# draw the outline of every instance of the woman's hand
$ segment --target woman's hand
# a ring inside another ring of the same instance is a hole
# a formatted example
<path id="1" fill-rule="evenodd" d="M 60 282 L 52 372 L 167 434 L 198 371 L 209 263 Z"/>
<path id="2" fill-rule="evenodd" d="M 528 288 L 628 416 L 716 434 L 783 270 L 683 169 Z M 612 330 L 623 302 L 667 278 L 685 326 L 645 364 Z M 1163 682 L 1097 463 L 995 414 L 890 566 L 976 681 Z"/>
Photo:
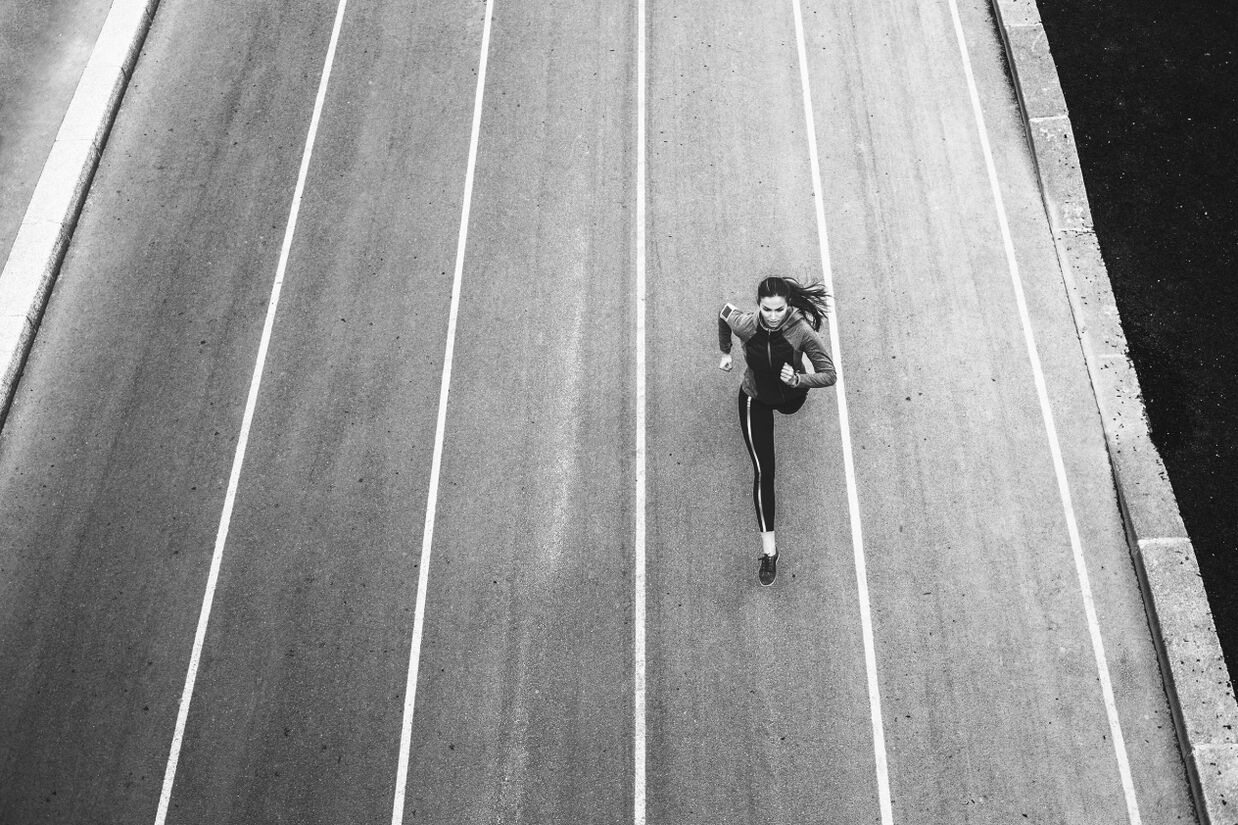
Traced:
<path id="1" fill-rule="evenodd" d="M 780 374 L 780 378 L 783 383 L 791 387 L 796 387 L 800 384 L 798 375 L 793 369 L 790 364 L 783 364 Z"/>
<path id="2" fill-rule="evenodd" d="M 727 353 L 722 356 L 719 365 L 719 369 L 724 371 L 731 372 L 733 365 L 732 354 Z"/>

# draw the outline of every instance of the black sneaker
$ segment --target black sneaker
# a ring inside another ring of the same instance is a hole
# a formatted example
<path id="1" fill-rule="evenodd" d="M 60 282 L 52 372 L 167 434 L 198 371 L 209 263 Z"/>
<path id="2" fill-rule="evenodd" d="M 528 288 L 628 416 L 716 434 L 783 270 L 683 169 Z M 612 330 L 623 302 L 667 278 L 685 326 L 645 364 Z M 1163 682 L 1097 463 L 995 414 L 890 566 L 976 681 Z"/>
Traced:
<path id="1" fill-rule="evenodd" d="M 760 558 L 759 581 L 764 586 L 768 586 L 772 584 L 776 577 L 776 565 L 778 553 L 776 552 L 772 554 L 761 554 Z"/>

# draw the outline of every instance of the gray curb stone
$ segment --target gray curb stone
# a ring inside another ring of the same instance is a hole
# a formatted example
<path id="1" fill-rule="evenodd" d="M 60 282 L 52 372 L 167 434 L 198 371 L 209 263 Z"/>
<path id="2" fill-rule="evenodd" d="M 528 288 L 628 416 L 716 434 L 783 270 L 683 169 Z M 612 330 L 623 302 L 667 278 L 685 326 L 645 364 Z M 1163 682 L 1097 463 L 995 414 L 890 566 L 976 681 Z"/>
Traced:
<path id="1" fill-rule="evenodd" d="M 159 0 L 114 0 L 60 127 L 6 261 L 0 273 L 0 425 L 4 421 L 77 220 L 131 72 Z"/>
<path id="2" fill-rule="evenodd" d="M 1163 464 L 1151 440 L 1136 373 L 1129 357 L 1114 297 L 1094 229 L 1066 104 L 1035 0 L 994 0 L 993 4 L 1009 62 L 1063 276 L 1100 413 L 1131 555 L 1140 579 L 1147 614 L 1157 645 L 1164 681 L 1199 819 L 1206 825 L 1238 825 L 1238 709 L 1195 556 Z"/>

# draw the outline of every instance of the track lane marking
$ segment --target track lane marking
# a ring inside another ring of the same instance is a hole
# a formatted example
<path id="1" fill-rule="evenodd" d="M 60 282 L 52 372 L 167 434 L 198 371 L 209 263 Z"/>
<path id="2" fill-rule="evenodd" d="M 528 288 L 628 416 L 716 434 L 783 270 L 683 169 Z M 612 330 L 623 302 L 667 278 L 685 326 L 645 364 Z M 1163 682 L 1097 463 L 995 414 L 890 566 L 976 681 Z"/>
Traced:
<path id="1" fill-rule="evenodd" d="M 633 792 L 635 825 L 645 825 L 646 817 L 646 513 L 647 500 L 646 479 L 646 417 L 647 395 L 646 372 L 646 149 L 646 1 L 637 0 L 637 114 L 636 227 L 636 367 L 634 549 L 634 701 Z"/>
<path id="2" fill-rule="evenodd" d="M 1062 454 L 1047 391 L 1047 386 L 1033 332 L 1002 195 L 956 0 L 949 0 L 949 6 L 966 79 L 969 95 L 995 207 L 1025 342 L 1032 371 L 1070 541 L 1104 703 L 1130 824 L 1140 825 L 1141 819 L 1101 634 Z"/>
<path id="3" fill-rule="evenodd" d="M 182 746 L 189 711 L 207 631 L 245 454 L 254 416 L 277 309 L 285 276 L 314 145 L 345 12 L 347 0 L 339 0 L 305 143 L 259 345 L 217 532 L 206 588 L 193 643 L 187 674 L 181 697 L 169 756 L 167 762 L 155 820 L 156 825 L 162 825 L 166 820 Z"/>
<path id="4" fill-rule="evenodd" d="M 849 427 L 849 417 L 834 300 L 831 303 L 828 321 L 832 355 L 837 375 L 836 395 L 848 498 L 849 512 L 865 660 L 879 806 L 882 825 L 893 825 L 893 816 L 872 619 L 855 467 Z M 805 39 L 800 0 L 792 0 L 803 104 L 811 168 L 814 203 L 823 282 L 830 295 L 834 295 L 833 279 L 824 209 L 824 200 L 807 63 Z"/>
<path id="5" fill-rule="evenodd" d="M 424 626 L 424 618 L 445 433 L 447 407 L 450 387 L 464 263 L 475 173 L 493 10 L 493 0 L 486 0 L 484 20 L 461 215 L 453 277 L 452 293 L 442 373 L 430 478 L 427 497 L 414 617 L 400 739 L 395 792 L 393 802 L 392 825 L 402 825 L 406 797 L 412 729 Z"/>

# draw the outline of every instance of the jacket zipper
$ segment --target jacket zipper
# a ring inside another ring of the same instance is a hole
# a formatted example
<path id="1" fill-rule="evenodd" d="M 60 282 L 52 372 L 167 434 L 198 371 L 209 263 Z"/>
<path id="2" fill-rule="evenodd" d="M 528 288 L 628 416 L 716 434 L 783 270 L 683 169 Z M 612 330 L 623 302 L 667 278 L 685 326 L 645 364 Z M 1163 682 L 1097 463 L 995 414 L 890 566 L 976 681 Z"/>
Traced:
<path id="1" fill-rule="evenodd" d="M 770 366 L 771 373 L 774 373 L 774 364 L 772 356 L 772 333 L 766 330 L 767 352 L 767 356 Z M 774 379 L 775 386 L 779 389 L 779 394 L 780 400 L 785 401 L 785 391 L 781 385 L 781 380 L 779 376 L 775 374 Z"/>

